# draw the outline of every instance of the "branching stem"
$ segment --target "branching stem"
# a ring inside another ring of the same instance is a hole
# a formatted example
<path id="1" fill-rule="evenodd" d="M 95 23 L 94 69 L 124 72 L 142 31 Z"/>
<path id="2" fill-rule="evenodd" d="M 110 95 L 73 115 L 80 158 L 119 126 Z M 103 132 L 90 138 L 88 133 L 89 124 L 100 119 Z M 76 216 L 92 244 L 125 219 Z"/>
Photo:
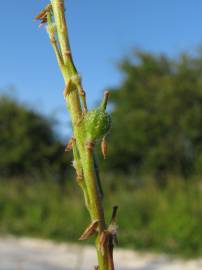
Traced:
<path id="1" fill-rule="evenodd" d="M 87 136 L 88 130 L 86 130 L 82 120 L 88 110 L 86 100 L 86 95 L 81 83 L 81 80 L 73 61 L 69 41 L 65 15 L 64 10 L 64 0 L 51 0 L 51 2 L 36 18 L 41 20 L 43 24 L 47 22 L 47 31 L 59 65 L 62 74 L 65 82 L 64 96 L 70 113 L 73 131 L 74 136 L 71 143 L 74 158 L 73 165 L 76 171 L 78 184 L 82 189 L 84 194 L 86 206 L 89 211 L 91 219 L 91 224 L 85 231 L 84 235 L 89 234 L 96 233 L 96 246 L 99 266 L 95 269 L 104 270 L 114 270 L 112 253 L 113 251 L 112 235 L 107 230 L 102 202 L 102 197 L 103 197 L 98 168 L 94 150 L 94 141 L 89 141 Z M 104 112 L 106 108 L 108 97 L 108 92 L 106 92 L 104 99 L 99 109 Z M 80 238 L 83 240 L 84 236 Z"/>

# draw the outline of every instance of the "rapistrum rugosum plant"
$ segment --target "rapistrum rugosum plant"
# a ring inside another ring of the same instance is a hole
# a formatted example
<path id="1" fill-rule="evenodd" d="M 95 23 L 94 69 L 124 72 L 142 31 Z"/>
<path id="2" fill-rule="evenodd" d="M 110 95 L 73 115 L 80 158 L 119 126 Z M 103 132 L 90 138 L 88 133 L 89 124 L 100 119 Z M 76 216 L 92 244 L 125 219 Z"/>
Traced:
<path id="1" fill-rule="evenodd" d="M 74 64 L 69 43 L 65 13 L 64 0 L 53 0 L 34 18 L 41 21 L 39 26 L 46 25 L 46 29 L 56 56 L 59 67 L 64 78 L 65 83 L 64 96 L 71 119 L 72 123 L 73 135 L 66 147 L 66 151 L 73 151 L 73 166 L 76 172 L 76 179 L 83 192 L 86 206 L 89 212 L 91 221 L 89 226 L 85 229 L 79 240 L 84 240 L 91 236 L 95 235 L 95 241 L 99 266 L 95 266 L 95 269 L 104 270 L 114 270 L 113 253 L 114 244 L 118 241 L 116 235 L 117 231 L 116 220 L 117 206 L 113 207 L 111 220 L 107 226 L 105 219 L 103 205 L 103 195 L 96 156 L 95 151 L 96 144 L 100 144 L 102 153 L 105 159 L 107 149 L 106 136 L 110 129 L 111 123 L 110 115 L 106 112 L 106 108 L 109 95 L 109 92 L 105 91 L 103 100 L 98 108 L 88 111 L 85 92 L 83 88 L 81 78 Z"/>

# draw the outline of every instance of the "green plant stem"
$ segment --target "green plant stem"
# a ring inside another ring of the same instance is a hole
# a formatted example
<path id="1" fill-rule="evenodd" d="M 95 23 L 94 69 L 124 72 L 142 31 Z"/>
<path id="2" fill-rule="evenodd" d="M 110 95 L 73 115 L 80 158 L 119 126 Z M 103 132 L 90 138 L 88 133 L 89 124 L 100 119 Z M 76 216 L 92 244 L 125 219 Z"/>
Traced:
<path id="1" fill-rule="evenodd" d="M 78 151 L 78 156 L 73 151 L 75 162 L 81 164 L 82 168 L 83 176 L 80 180 L 80 185 L 82 187 L 87 203 L 87 205 L 92 221 L 98 220 L 99 223 L 97 231 L 96 244 L 97 254 L 98 258 L 99 270 L 112 270 L 111 264 L 112 260 L 108 245 L 104 243 L 101 249 L 101 235 L 105 232 L 106 228 L 103 205 L 102 204 L 102 197 L 100 185 L 98 177 L 98 171 L 97 164 L 95 168 L 94 150 L 89 148 L 87 144 L 85 131 L 82 125 L 79 124 L 87 109 L 85 94 L 81 95 L 82 87 L 79 75 L 73 62 L 69 42 L 65 16 L 64 13 L 64 0 L 52 0 L 51 2 L 55 21 L 57 40 L 52 38 L 50 32 L 49 34 L 58 62 L 60 68 L 66 85 L 68 84 L 71 79 L 72 83 L 69 92 L 65 97 L 71 117 L 73 131 Z M 84 111 L 82 108 L 81 101 L 83 103 Z M 47 23 L 51 24 L 50 19 Z"/>

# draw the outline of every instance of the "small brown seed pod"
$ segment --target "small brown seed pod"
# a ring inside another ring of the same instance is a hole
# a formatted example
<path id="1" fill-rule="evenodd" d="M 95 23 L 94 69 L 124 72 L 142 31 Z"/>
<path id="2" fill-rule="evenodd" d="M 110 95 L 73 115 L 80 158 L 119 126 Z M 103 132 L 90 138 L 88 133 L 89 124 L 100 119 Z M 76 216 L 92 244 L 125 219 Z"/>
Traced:
<path id="1" fill-rule="evenodd" d="M 107 144 L 106 137 L 103 137 L 101 144 L 101 151 L 104 159 L 106 159 L 107 151 Z"/>

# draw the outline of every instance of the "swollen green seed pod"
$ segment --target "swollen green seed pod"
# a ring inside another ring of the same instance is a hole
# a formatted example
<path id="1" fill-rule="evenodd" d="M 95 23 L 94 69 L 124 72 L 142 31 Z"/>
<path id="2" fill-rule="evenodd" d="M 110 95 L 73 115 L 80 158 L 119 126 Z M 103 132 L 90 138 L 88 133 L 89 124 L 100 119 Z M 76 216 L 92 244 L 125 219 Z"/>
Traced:
<path id="1" fill-rule="evenodd" d="M 111 119 L 109 114 L 99 108 L 100 109 L 94 109 L 86 113 L 86 114 L 84 118 L 84 122 L 87 135 L 87 139 L 90 141 L 96 141 L 96 140 L 101 138 L 102 137 L 109 131 L 111 124 Z"/>

